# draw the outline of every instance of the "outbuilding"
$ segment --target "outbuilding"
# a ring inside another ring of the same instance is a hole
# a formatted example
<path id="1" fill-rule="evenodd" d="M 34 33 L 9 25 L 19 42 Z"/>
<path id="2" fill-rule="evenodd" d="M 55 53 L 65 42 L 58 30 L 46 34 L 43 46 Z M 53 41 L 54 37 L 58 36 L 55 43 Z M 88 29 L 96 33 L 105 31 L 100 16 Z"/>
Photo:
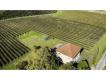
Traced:
<path id="1" fill-rule="evenodd" d="M 56 55 L 62 59 L 63 63 L 76 62 L 80 60 L 81 52 L 81 51 L 84 49 L 78 46 L 73 44 L 68 43 L 66 44 L 65 44 L 61 46 L 56 49 Z"/>

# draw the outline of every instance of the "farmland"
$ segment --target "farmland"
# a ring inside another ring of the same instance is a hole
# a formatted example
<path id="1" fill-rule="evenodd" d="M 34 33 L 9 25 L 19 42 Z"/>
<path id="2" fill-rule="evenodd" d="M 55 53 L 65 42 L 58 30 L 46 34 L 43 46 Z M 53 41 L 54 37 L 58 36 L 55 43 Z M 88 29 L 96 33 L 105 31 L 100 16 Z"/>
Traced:
<path id="1" fill-rule="evenodd" d="M 94 58 L 101 59 L 96 57 L 96 53 L 94 52 L 93 54 L 92 49 L 105 33 L 105 15 L 99 16 L 102 14 L 99 14 L 95 15 L 95 13 L 85 12 L 82 15 L 82 12 L 80 11 L 81 14 L 78 16 L 74 16 L 74 12 L 75 14 L 76 12 L 77 11 L 72 11 L 69 13 L 69 11 L 65 12 L 63 11 L 62 13 L 60 12 L 48 15 L 47 14 L 43 15 L 39 15 L 20 17 L 14 18 L 1 20 L 0 23 L 0 60 L 0 66 L 5 66 L 3 65 L 7 64 L 13 60 L 20 57 L 22 55 L 26 53 L 29 53 L 29 51 L 32 51 L 32 44 L 27 45 L 25 44 L 30 42 L 29 39 L 27 43 L 26 39 L 24 42 L 22 39 L 18 39 L 16 38 L 19 37 L 21 38 L 21 34 L 22 36 L 25 34 L 33 30 L 34 32 L 41 33 L 45 34 L 62 41 L 72 43 L 84 48 L 83 54 L 82 56 L 83 58 L 87 58 L 90 64 L 94 63 L 92 62 Z M 83 15 L 87 15 L 94 16 L 94 19 L 89 17 Z M 47 43 L 47 45 L 51 45 L 53 44 Z M 70 14 L 73 13 L 73 17 L 72 15 L 71 15 Z M 103 19 L 101 20 L 99 22 L 99 19 Z M 38 44 L 34 42 L 33 44 Z M 90 57 L 91 54 L 91 59 Z M 27 37 L 29 37 L 28 35 Z M 41 44 L 43 44 L 42 42 Z"/>
<path id="2" fill-rule="evenodd" d="M 31 31 L 29 32 L 27 32 L 27 33 L 17 37 L 18 40 L 22 43 L 29 48 L 30 48 L 30 51 L 26 54 L 22 56 L 20 56 L 20 58 L 16 60 L 15 60 L 14 64 L 12 63 L 11 63 L 8 65 L 3 67 L 3 68 L 8 69 L 8 68 L 13 69 L 11 68 L 16 69 L 17 69 L 16 66 L 13 65 L 19 65 L 17 64 L 21 63 L 21 61 L 27 60 L 28 62 L 32 62 L 28 68 L 29 69 L 34 69 L 32 68 L 37 69 L 41 68 L 40 67 L 40 66 L 42 64 L 42 65 L 46 65 L 42 62 L 41 62 L 41 64 L 39 63 L 38 61 L 46 61 L 48 59 L 44 58 L 44 51 L 45 47 L 50 47 L 51 48 L 55 46 L 56 44 L 61 43 L 65 43 L 65 42 L 55 38 L 52 38 L 47 35 L 42 33 L 42 34 L 37 32 Z M 35 49 L 35 46 L 39 46 L 42 48 L 39 49 Z M 47 55 L 46 53 L 45 55 Z M 39 66 L 37 66 L 38 64 Z"/>
<path id="3" fill-rule="evenodd" d="M 14 60 L 14 59 L 19 57 L 24 54 L 30 50 L 29 48 L 25 46 L 20 42 L 16 39 L 15 39 L 12 37 L 16 34 L 13 32 L 12 34 L 11 30 L 10 32 L 8 28 L 3 27 L 3 25 L 0 25 L 0 66 L 2 66 L 9 63 L 10 61 Z"/>
<path id="4" fill-rule="evenodd" d="M 93 25 L 97 27 L 98 26 L 105 27 L 106 22 L 104 21 L 106 20 L 105 13 L 104 14 L 100 14 L 97 12 L 92 13 L 90 12 L 92 11 L 88 12 L 84 10 L 83 11 L 79 10 L 81 11 L 77 10 L 72 11 L 74 10 L 71 11 L 67 10 L 64 11 L 60 11 L 56 13 L 58 14 L 55 14 L 52 16 L 57 17 L 63 19 L 68 19 L 66 20 L 74 21 L 82 23 L 87 23 L 85 24 Z M 100 12 L 100 11 L 99 10 L 99 12 Z"/>

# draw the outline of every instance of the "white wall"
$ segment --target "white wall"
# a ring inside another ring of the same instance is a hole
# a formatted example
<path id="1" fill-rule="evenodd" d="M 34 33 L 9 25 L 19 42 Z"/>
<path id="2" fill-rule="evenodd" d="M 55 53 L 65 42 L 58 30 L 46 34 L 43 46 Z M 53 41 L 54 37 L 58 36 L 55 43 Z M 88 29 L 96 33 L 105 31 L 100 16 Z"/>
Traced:
<path id="1" fill-rule="evenodd" d="M 80 59 L 80 52 L 74 59 L 61 53 L 59 52 L 57 52 L 57 56 L 61 58 L 64 64 L 74 61 L 79 61 Z"/>

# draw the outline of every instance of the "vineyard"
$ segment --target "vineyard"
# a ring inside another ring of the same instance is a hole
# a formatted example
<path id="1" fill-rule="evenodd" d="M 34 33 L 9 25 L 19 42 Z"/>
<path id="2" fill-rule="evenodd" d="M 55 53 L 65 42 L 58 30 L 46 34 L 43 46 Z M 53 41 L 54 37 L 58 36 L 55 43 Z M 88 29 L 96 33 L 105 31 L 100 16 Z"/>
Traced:
<path id="1" fill-rule="evenodd" d="M 57 38 L 66 42 L 69 42 L 78 45 L 82 47 L 86 50 L 88 51 L 98 42 L 100 38 L 105 32 L 105 28 L 100 26 L 96 26 L 89 24 L 73 21 L 68 20 L 66 19 L 62 19 L 57 17 L 53 17 L 49 15 L 39 15 L 35 16 L 23 17 L 18 18 L 1 20 L 0 23 L 0 66 L 2 66 L 9 63 L 9 62 L 13 60 L 30 51 L 30 48 L 29 48 L 19 41 L 17 38 L 19 36 L 33 30 L 33 31 L 43 33 L 51 36 L 52 37 Z"/>
<path id="2" fill-rule="evenodd" d="M 102 35 L 105 31 L 105 28 L 103 28 L 99 26 L 98 27 L 82 23 L 74 22 L 69 21 L 61 19 L 48 16 L 38 16 L 34 17 L 24 18 L 9 20 L 5 20 L 1 22 L 3 23 L 7 26 L 8 26 L 14 30 L 18 32 L 20 33 L 18 34 L 22 34 L 29 31 L 33 30 L 37 32 L 41 32 L 52 36 L 65 41 L 72 43 L 74 43 L 81 46 L 82 47 L 88 50 L 89 49 L 93 46 L 93 43 L 94 45 L 96 41 L 99 40 Z"/>
<path id="3" fill-rule="evenodd" d="M 26 53 L 30 50 L 29 48 L 25 46 L 20 42 L 16 39 L 14 37 L 18 34 L 14 31 L 13 31 L 7 27 L 5 25 L 5 27 L 2 25 L 0 25 L 0 66 L 2 66 L 9 63 L 11 61 L 17 58 Z"/>

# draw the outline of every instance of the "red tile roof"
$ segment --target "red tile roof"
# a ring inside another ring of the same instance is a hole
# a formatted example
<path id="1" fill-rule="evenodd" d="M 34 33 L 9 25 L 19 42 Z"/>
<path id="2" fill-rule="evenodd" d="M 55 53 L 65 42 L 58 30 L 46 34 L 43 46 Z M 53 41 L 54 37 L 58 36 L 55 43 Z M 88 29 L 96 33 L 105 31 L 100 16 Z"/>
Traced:
<path id="1" fill-rule="evenodd" d="M 72 58 L 75 58 L 82 48 L 78 46 L 68 43 L 68 44 L 63 45 L 63 46 L 56 49 L 56 51 L 57 51 L 68 56 Z"/>

